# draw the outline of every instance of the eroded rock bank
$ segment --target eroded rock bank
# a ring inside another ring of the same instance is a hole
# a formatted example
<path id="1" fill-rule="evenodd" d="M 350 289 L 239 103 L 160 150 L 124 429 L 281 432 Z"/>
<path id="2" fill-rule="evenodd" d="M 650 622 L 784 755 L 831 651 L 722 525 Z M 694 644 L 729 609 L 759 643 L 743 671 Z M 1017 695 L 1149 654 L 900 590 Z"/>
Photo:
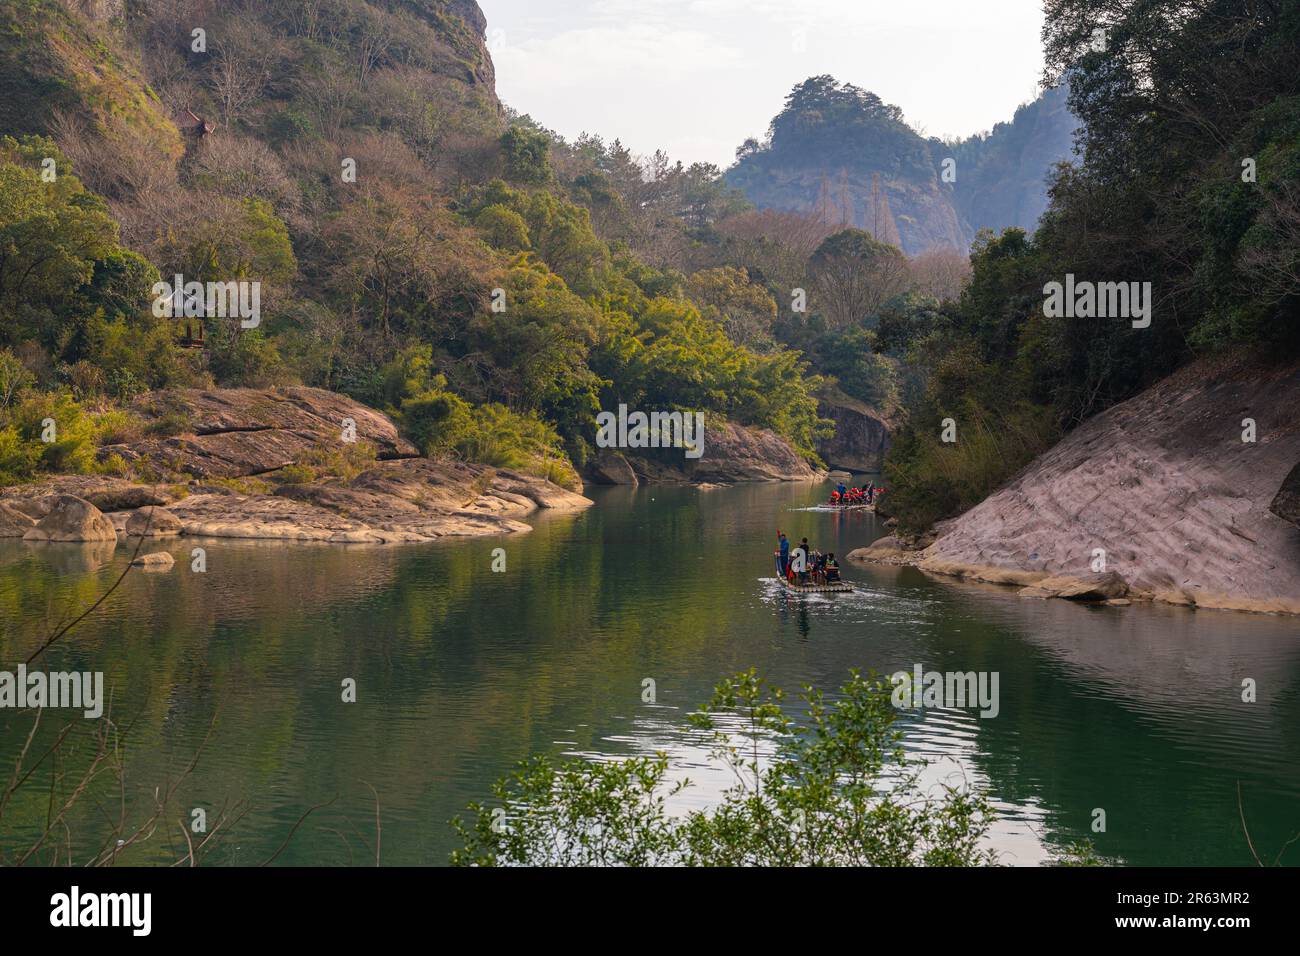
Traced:
<path id="1" fill-rule="evenodd" d="M 1241 357 L 1198 361 L 1138 396 L 1087 421 L 977 507 L 935 529 L 934 541 L 887 539 L 848 555 L 853 560 L 913 564 L 928 572 L 973 580 L 1019 586 L 1026 597 L 1059 597 L 1116 602 L 1151 600 L 1199 607 L 1300 614 L 1300 527 L 1296 523 L 1296 469 L 1300 459 L 1300 362 L 1271 368 Z"/>
<path id="2" fill-rule="evenodd" d="M 100 459 L 120 458 L 135 477 L 69 476 L 0 489 L 0 535 L 30 540 L 100 541 L 135 535 L 215 537 L 373 544 L 424 541 L 445 537 L 527 532 L 531 528 L 522 519 L 540 510 L 577 511 L 593 502 L 544 479 L 479 464 L 421 458 L 385 415 L 336 394 L 313 388 L 176 391 L 146 395 L 132 407 L 145 422 L 143 437 L 101 448 Z"/>
<path id="3" fill-rule="evenodd" d="M 604 449 L 586 468 L 586 478 L 599 484 L 679 483 L 720 484 L 766 481 L 809 481 L 825 478 L 825 472 L 815 469 L 784 439 L 767 429 L 750 428 L 730 422 L 710 423 L 706 426 L 704 451 L 698 459 L 686 458 L 683 449 L 673 448 L 617 451 Z"/>

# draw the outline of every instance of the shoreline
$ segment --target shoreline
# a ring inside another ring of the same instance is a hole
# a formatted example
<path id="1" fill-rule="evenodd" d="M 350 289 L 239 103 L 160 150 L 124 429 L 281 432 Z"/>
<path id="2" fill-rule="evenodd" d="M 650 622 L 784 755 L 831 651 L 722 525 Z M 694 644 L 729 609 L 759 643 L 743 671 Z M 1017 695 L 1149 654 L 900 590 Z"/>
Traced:
<path id="1" fill-rule="evenodd" d="M 1114 571 L 1085 576 L 974 564 L 945 560 L 929 554 L 930 546 L 910 548 L 896 537 L 888 536 L 867 547 L 856 549 L 845 555 L 846 560 L 861 564 L 915 568 L 925 573 L 962 582 L 995 585 L 1018 589 L 1019 596 L 1035 599 L 1060 599 L 1111 606 L 1128 606 L 1141 603 L 1153 603 L 1202 609 L 1282 616 L 1300 616 L 1300 601 L 1260 599 L 1214 591 L 1173 589 L 1164 591 L 1132 587 Z"/>

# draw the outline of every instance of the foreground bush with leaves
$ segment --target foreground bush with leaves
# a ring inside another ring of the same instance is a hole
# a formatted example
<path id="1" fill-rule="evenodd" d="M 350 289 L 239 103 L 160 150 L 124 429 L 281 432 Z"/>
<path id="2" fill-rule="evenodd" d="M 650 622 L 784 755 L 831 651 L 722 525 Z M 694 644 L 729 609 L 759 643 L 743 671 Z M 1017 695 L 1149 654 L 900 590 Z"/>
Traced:
<path id="1" fill-rule="evenodd" d="M 534 757 L 494 787 L 495 805 L 470 804 L 471 822 L 451 821 L 466 844 L 451 855 L 453 865 L 645 866 L 650 865 L 731 866 L 992 866 L 993 854 L 979 845 L 993 816 L 986 800 L 974 791 L 947 786 L 924 789 L 917 778 L 924 765 L 904 755 L 888 684 L 854 672 L 833 700 L 810 688 L 802 690 L 803 714 L 798 723 L 786 713 L 783 693 L 750 670 L 720 682 L 708 704 L 691 716 L 691 723 L 709 736 L 715 757 L 733 771 L 736 780 L 713 809 L 671 814 L 667 801 L 691 784 L 667 781 L 668 760 L 662 755 L 607 762 L 572 760 L 556 764 L 547 756 Z"/>

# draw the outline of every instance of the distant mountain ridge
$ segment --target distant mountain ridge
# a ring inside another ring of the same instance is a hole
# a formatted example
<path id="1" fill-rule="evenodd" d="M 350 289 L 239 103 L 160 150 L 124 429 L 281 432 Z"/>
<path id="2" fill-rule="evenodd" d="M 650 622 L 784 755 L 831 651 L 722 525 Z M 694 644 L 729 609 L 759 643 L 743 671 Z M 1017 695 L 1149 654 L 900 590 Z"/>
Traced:
<path id="1" fill-rule="evenodd" d="M 1053 89 L 1018 109 L 1010 122 L 997 124 L 991 132 L 954 143 L 922 137 L 904 122 L 901 111 L 869 92 L 822 75 L 809 79 L 792 90 L 763 143 L 750 139 L 740 149 L 726 179 L 757 206 L 812 214 L 828 223 L 857 227 L 914 255 L 936 247 L 967 249 L 979 229 L 1018 226 L 1032 232 L 1047 204 L 1047 176 L 1054 165 L 1071 157 L 1077 120 L 1068 112 L 1065 89 Z"/>

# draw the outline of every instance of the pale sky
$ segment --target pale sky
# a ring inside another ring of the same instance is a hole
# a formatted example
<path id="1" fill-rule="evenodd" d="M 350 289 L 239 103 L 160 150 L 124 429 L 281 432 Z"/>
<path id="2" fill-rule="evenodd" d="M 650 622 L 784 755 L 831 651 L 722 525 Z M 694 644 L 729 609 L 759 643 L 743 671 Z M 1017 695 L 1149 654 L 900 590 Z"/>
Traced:
<path id="1" fill-rule="evenodd" d="M 675 161 L 712 161 L 725 168 L 746 136 L 762 137 L 791 87 L 810 76 L 826 73 L 874 92 L 902 109 L 910 125 L 927 135 L 964 137 L 1010 119 L 1018 105 L 1034 98 L 1042 67 L 1041 0 L 478 0 L 488 19 L 488 40 L 498 75 L 498 93 L 504 102 L 571 140 L 584 131 L 618 139 L 638 154 L 664 148 Z"/>

